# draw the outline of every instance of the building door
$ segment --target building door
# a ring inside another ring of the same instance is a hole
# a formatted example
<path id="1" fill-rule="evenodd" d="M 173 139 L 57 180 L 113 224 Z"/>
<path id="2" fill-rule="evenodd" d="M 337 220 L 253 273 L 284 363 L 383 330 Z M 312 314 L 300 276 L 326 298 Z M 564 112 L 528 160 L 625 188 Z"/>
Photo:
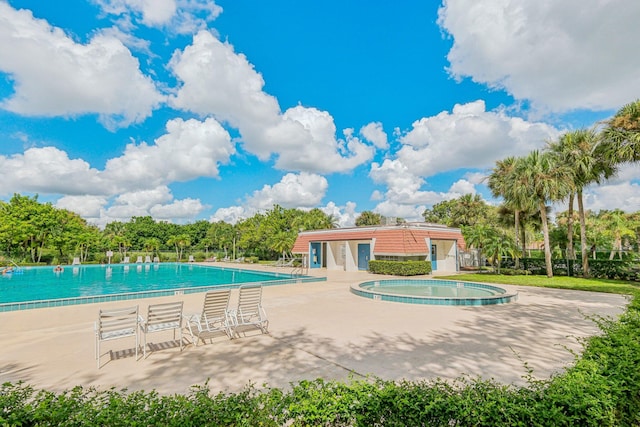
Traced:
<path id="1" fill-rule="evenodd" d="M 370 244 L 358 244 L 358 270 L 368 270 L 370 255 Z"/>
<path id="2" fill-rule="evenodd" d="M 433 244 L 431 246 L 431 259 L 432 271 L 436 271 L 437 269 L 437 245 Z"/>
<path id="3" fill-rule="evenodd" d="M 310 268 L 320 268 L 322 265 L 322 242 L 310 242 Z"/>

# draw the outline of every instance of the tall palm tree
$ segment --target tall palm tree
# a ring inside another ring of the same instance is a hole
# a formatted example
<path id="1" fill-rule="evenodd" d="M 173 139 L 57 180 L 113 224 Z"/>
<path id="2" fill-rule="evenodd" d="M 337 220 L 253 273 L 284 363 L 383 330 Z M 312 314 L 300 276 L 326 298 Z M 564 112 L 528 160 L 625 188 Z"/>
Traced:
<path id="1" fill-rule="evenodd" d="M 599 136 L 595 129 L 581 129 L 566 133 L 560 137 L 559 141 L 548 145 L 548 149 L 557 157 L 557 161 L 570 169 L 571 173 L 571 179 L 574 185 L 574 191 L 569 192 L 569 221 L 572 221 L 573 201 L 572 195 L 575 194 L 577 200 L 580 225 L 582 269 L 585 277 L 589 277 L 589 260 L 587 244 L 585 213 L 583 199 L 583 189 L 591 183 L 600 183 L 614 175 L 617 170 L 615 166 L 605 155 L 605 146 L 599 143 Z M 573 233 L 572 222 L 568 222 L 568 229 L 569 247 L 573 244 L 572 237 Z"/>
<path id="2" fill-rule="evenodd" d="M 538 207 L 534 200 L 530 196 L 527 192 L 527 188 L 518 183 L 523 166 L 524 158 L 508 157 L 503 160 L 497 162 L 488 179 L 488 185 L 491 190 L 494 197 L 503 197 L 505 208 L 513 211 L 514 217 L 514 231 L 515 237 L 514 241 L 517 249 L 521 248 L 521 253 L 525 256 L 525 243 L 523 221 L 523 215 L 530 216 L 537 211 Z M 519 269 L 519 260 L 516 256 L 516 269 Z"/>
<path id="3" fill-rule="evenodd" d="M 538 206 L 541 215 L 547 277 L 553 277 L 553 272 L 551 260 L 551 252 L 547 211 L 547 203 L 564 199 L 573 189 L 573 184 L 571 170 L 562 163 L 550 152 L 541 152 L 535 149 L 519 163 L 516 169 L 513 185 L 519 188 L 518 194 L 527 194 Z"/>
<path id="4" fill-rule="evenodd" d="M 568 143 L 572 141 L 571 133 L 563 134 L 558 141 L 549 143 L 548 144 L 547 148 L 558 156 L 560 162 L 566 162 L 567 166 L 572 167 L 576 166 L 572 154 L 574 154 L 572 151 L 572 144 Z M 567 232 L 567 249 L 566 258 L 573 261 L 575 258 L 575 254 L 573 238 L 573 222 L 574 202 L 576 194 L 576 191 L 571 191 L 568 196 Z"/>
<path id="5" fill-rule="evenodd" d="M 518 259 L 527 257 L 527 234 L 541 231 L 541 223 L 539 211 L 537 206 L 532 206 L 523 210 L 519 211 L 517 216 L 518 224 L 517 229 L 515 223 L 516 216 L 513 207 L 505 201 L 497 208 L 497 223 L 506 228 L 513 228 L 515 233 L 513 241 L 516 250 L 514 257 L 516 261 L 516 268 L 519 268 Z M 547 216 L 552 210 L 547 206 Z M 514 230 L 520 230 L 517 232 Z"/>

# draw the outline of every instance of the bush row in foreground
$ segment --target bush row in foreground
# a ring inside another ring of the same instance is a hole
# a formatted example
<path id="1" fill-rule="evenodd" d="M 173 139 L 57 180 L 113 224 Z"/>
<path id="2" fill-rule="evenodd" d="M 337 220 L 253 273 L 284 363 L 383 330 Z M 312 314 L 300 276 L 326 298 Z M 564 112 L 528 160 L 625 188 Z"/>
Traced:
<path id="1" fill-rule="evenodd" d="M 320 380 L 299 382 L 286 391 L 281 389 L 258 389 L 251 385 L 237 393 L 211 393 L 207 385 L 194 387 L 188 395 L 161 396 L 155 392 L 99 391 L 95 389 L 78 387 L 59 393 L 35 389 L 22 383 L 5 383 L 0 390 L 0 425 L 70 426 L 226 426 L 497 426 L 640 426 L 640 299 L 636 298 L 619 320 L 596 318 L 602 334 L 583 340 L 584 351 L 567 370 L 546 380 L 535 380 L 530 374 L 527 386 L 502 385 L 493 381 L 461 378 L 452 382 L 442 380 L 410 382 L 406 381 L 360 380 L 347 383 Z"/>

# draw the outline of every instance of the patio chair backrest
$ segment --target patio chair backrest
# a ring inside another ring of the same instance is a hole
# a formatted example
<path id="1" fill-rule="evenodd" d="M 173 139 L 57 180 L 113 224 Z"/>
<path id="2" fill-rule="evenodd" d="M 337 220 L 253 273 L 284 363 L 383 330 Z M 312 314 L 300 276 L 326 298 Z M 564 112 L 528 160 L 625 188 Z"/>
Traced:
<path id="1" fill-rule="evenodd" d="M 99 340 L 106 340 L 136 335 L 138 330 L 138 320 L 139 322 L 138 306 L 119 309 L 106 310 L 100 309 L 97 330 Z"/>
<path id="2" fill-rule="evenodd" d="M 215 318 L 225 317 L 228 307 L 231 294 L 231 289 L 223 289 L 206 292 L 202 314 L 203 319 L 217 319 Z"/>
<path id="3" fill-rule="evenodd" d="M 149 305 L 147 317 L 145 324 L 145 328 L 148 330 L 152 330 L 158 327 L 162 327 L 162 329 L 175 328 L 179 328 L 181 325 L 183 306 L 183 301 L 173 302 Z"/>
<path id="4" fill-rule="evenodd" d="M 238 311 L 240 314 L 247 315 L 257 313 L 259 312 L 262 302 L 262 285 L 244 285 L 239 287 Z"/>

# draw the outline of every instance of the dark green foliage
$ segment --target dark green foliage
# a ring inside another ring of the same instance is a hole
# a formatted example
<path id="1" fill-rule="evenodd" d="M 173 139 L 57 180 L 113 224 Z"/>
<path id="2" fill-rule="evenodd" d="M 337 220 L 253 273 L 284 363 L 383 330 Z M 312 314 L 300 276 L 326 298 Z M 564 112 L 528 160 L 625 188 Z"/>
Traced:
<path id="1" fill-rule="evenodd" d="M 596 260 L 589 260 L 589 266 L 590 272 L 593 277 L 626 280 L 637 280 L 637 272 L 633 270 L 633 264 L 630 259 L 622 260 L 606 260 L 598 259 Z"/>
<path id="2" fill-rule="evenodd" d="M 528 272 L 530 271 L 511 268 L 502 268 L 499 274 L 511 276 L 520 275 L 525 275 L 531 274 Z"/>
<path id="3" fill-rule="evenodd" d="M 638 280 L 638 271 L 634 266 L 634 261 L 630 258 L 620 260 L 598 259 L 591 259 L 589 263 L 591 276 L 595 278 L 608 279 L 615 279 L 631 281 Z M 579 260 L 552 259 L 553 272 L 556 275 L 582 276 L 582 266 Z M 521 267 L 530 274 L 539 275 L 546 275 L 544 258 L 520 258 Z M 513 259 L 505 259 L 502 264 L 507 268 L 512 268 L 515 264 Z M 506 274 L 503 270 L 503 274 Z"/>
<path id="4" fill-rule="evenodd" d="M 371 273 L 378 274 L 404 276 L 425 275 L 431 273 L 431 262 L 427 261 L 395 261 L 371 260 L 369 263 L 369 270 Z"/>
<path id="5" fill-rule="evenodd" d="M 0 385 L 0 425 L 21 426 L 195 426 L 557 426 L 640 426 L 640 299 L 634 299 L 620 319 L 594 318 L 601 331 L 600 335 L 582 340 L 583 352 L 567 370 L 546 380 L 535 380 L 530 369 L 525 376 L 527 386 L 506 385 L 477 378 L 461 378 L 451 381 L 444 380 L 395 382 L 371 378 L 344 383 L 319 379 L 292 384 L 291 390 L 271 389 L 256 389 L 251 383 L 238 393 L 211 393 L 207 384 L 193 387 L 187 395 L 162 396 L 155 392 L 132 392 L 78 387 L 59 393 L 35 389 L 23 383 Z"/>

